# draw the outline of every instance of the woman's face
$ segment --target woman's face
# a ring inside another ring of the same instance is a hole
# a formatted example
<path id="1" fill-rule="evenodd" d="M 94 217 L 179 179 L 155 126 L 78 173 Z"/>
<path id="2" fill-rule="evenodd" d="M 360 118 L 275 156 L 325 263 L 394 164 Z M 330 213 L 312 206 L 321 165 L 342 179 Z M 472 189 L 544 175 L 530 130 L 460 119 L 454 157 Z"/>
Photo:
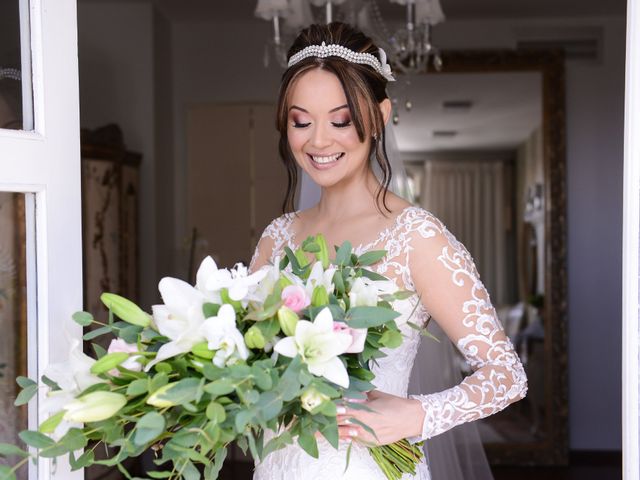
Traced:
<path id="1" fill-rule="evenodd" d="M 287 134 L 291 150 L 299 166 L 321 187 L 330 187 L 367 170 L 370 142 L 360 142 L 352 121 L 345 94 L 339 80 L 334 74 L 321 69 L 313 69 L 301 75 L 294 83 L 288 101 L 289 108 Z"/>

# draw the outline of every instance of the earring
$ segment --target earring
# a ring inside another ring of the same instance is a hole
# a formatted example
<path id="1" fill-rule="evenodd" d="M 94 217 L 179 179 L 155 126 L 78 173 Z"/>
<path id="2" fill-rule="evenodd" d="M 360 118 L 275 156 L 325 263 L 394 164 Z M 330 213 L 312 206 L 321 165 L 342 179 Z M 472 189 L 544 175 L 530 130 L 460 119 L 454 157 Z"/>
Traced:
<path id="1" fill-rule="evenodd" d="M 377 141 L 377 133 L 374 132 L 372 136 L 374 141 Z"/>

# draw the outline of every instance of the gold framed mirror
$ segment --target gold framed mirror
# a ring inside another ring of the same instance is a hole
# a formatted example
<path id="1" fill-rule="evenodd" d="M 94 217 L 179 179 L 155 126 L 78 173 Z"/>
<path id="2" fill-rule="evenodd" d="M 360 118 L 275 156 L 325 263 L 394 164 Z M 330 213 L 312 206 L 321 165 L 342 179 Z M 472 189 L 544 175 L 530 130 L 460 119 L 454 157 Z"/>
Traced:
<path id="1" fill-rule="evenodd" d="M 568 395 L 566 222 L 565 93 L 564 60 L 562 52 L 544 50 L 470 50 L 442 52 L 443 70 L 411 77 L 409 85 L 396 90 L 397 123 L 394 127 L 400 158 L 404 163 L 414 201 L 437 215 L 470 250 L 502 322 L 525 366 L 529 381 L 529 392 L 526 399 L 497 414 L 480 421 L 478 427 L 490 462 L 495 465 L 562 465 L 568 462 Z M 415 115 L 420 103 L 425 112 L 422 117 Z M 460 114 L 474 108 L 478 110 L 468 117 Z"/>

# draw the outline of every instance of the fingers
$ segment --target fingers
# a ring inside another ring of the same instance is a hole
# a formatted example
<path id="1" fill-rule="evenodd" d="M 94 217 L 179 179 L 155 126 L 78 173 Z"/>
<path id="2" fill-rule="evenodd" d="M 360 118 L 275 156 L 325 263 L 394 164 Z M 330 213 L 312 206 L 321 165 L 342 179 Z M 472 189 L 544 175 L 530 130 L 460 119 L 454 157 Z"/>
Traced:
<path id="1" fill-rule="evenodd" d="M 357 426 L 353 425 L 348 425 L 346 426 L 339 426 L 338 431 L 340 439 L 345 440 L 354 440 L 360 437 L 362 434 L 361 428 Z"/>

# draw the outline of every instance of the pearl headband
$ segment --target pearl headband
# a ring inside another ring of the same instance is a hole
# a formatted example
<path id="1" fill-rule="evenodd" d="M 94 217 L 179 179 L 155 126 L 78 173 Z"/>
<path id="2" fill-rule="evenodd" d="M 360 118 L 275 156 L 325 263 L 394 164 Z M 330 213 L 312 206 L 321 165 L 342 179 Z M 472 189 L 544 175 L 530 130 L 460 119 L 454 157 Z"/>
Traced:
<path id="1" fill-rule="evenodd" d="M 389 81 L 396 81 L 387 62 L 386 54 L 383 49 L 379 48 L 380 60 L 370 53 L 366 53 L 356 52 L 341 45 L 333 44 L 327 45 L 323 41 L 321 45 L 313 45 L 306 47 L 297 53 L 291 56 L 288 62 L 288 68 L 307 58 L 312 57 L 324 58 L 334 56 L 340 57 L 352 63 L 365 64 L 370 66 L 386 79 Z"/>

